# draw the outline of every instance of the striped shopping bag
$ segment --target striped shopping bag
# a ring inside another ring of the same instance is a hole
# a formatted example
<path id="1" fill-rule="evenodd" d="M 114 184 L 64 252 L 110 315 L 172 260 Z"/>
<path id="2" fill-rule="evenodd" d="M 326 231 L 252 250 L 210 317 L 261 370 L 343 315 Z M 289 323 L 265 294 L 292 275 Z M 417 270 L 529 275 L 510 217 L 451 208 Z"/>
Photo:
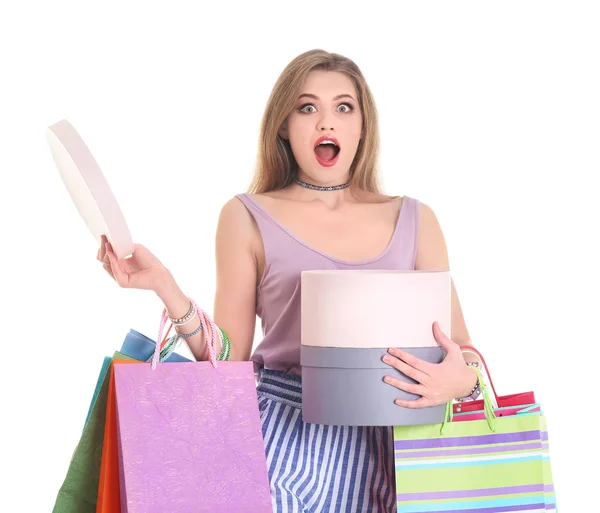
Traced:
<path id="1" fill-rule="evenodd" d="M 497 417 L 487 389 L 480 374 L 486 416 L 480 420 L 454 421 L 452 404 L 448 402 L 446 419 L 443 423 L 417 426 L 394 426 L 395 454 L 395 467 L 398 513 L 457 513 L 461 512 L 470 513 L 553 513 L 557 511 L 549 456 L 546 420 L 543 411 L 526 411 L 509 416 Z"/>

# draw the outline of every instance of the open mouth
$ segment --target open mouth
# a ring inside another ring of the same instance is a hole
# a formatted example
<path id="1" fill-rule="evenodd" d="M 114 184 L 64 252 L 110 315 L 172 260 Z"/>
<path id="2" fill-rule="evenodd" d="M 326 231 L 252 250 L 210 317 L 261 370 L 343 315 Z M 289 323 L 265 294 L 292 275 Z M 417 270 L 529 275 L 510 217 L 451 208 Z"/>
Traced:
<path id="1" fill-rule="evenodd" d="M 327 167 L 334 165 L 337 161 L 341 149 L 339 143 L 335 138 L 329 137 L 323 137 L 318 140 L 316 145 L 314 148 L 315 155 L 320 164 Z"/>

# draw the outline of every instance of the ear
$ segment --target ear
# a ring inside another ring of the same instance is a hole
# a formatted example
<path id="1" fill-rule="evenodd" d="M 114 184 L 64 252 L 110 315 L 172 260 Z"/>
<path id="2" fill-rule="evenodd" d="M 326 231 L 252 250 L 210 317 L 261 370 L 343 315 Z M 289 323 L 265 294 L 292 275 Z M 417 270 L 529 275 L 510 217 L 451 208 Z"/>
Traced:
<path id="1" fill-rule="evenodd" d="M 285 120 L 280 127 L 278 131 L 278 135 L 284 139 L 289 139 L 289 137 L 287 127 L 287 120 Z"/>

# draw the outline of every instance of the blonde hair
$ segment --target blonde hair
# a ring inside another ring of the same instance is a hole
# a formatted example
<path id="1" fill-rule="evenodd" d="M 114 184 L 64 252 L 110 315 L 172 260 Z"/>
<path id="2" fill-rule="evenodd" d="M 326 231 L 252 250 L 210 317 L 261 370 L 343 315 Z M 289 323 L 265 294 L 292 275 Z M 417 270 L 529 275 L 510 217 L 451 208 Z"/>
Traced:
<path id="1" fill-rule="evenodd" d="M 291 184 L 298 170 L 298 166 L 289 142 L 279 135 L 278 131 L 285 120 L 292 111 L 309 72 L 315 70 L 334 71 L 343 73 L 351 79 L 357 91 L 359 105 L 362 115 L 362 137 L 359 143 L 356 154 L 350 169 L 350 176 L 354 186 L 369 192 L 380 193 L 377 171 L 376 167 L 379 154 L 379 134 L 377 110 L 371 92 L 361 71 L 353 61 L 341 55 L 318 49 L 304 52 L 288 64 L 279 77 L 268 100 L 261 123 L 257 164 L 249 190 L 250 193 L 262 193 L 280 189 Z"/>

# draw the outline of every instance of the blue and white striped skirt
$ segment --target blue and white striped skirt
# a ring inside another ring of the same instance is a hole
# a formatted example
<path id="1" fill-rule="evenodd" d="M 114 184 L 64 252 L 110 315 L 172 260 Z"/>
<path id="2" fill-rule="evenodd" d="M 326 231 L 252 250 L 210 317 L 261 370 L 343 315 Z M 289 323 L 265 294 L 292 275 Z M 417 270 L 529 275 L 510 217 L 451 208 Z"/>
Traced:
<path id="1" fill-rule="evenodd" d="M 266 449 L 268 470 L 274 513 L 322 513 L 326 512 L 345 513 L 392 513 L 396 512 L 393 436 L 392 428 L 386 427 L 334 426 L 304 423 L 301 416 L 301 378 L 269 370 L 261 370 L 257 388 L 259 409 Z"/>

